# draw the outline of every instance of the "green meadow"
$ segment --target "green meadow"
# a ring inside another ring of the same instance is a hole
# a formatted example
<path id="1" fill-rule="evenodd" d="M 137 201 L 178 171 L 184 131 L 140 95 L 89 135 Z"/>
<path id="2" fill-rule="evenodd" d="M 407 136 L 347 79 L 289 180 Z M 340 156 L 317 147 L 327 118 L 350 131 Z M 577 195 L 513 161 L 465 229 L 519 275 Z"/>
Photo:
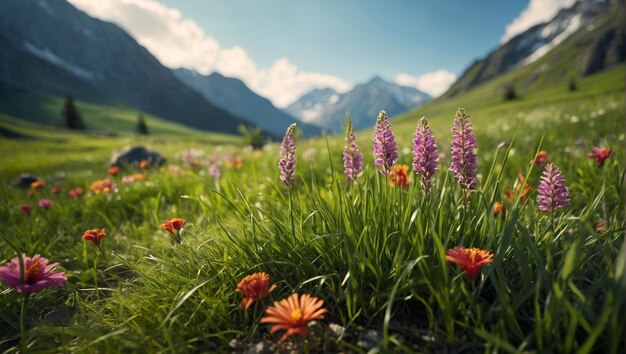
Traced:
<path id="1" fill-rule="evenodd" d="M 428 195 L 420 189 L 419 178 L 410 168 L 407 188 L 392 187 L 372 162 L 372 129 L 358 132 L 357 141 L 364 158 L 364 169 L 354 184 L 346 182 L 342 158 L 344 136 L 325 136 L 307 140 L 297 138 L 297 177 L 293 190 L 286 190 L 278 177 L 279 141 L 256 151 L 246 147 L 243 138 L 199 132 L 146 115 L 150 136 L 133 135 L 138 112 L 121 107 L 77 104 L 89 129 L 81 134 L 39 124 L 51 121 L 28 122 L 0 115 L 0 221 L 0 259 L 3 264 L 20 254 L 39 254 L 59 264 L 68 279 L 64 287 L 48 288 L 32 295 L 21 317 L 24 297 L 6 285 L 0 285 L 0 349 L 5 352 L 244 352 L 253 347 L 272 352 L 581 352 L 619 353 L 625 344 L 626 252 L 624 244 L 624 90 L 625 65 L 577 80 L 577 90 L 570 92 L 565 80 L 519 85 L 517 99 L 504 102 L 502 87 L 528 74 L 517 70 L 451 99 L 441 98 L 390 121 L 398 143 L 398 164 L 412 164 L 411 140 L 419 117 L 428 117 L 441 155 L 433 189 Z M 292 337 L 283 343 L 260 321 L 269 305 L 294 293 L 310 294 L 323 300 L 328 313 L 311 324 L 308 338 Z M 457 107 L 466 108 L 478 141 L 478 185 L 465 204 L 462 190 L 450 172 L 450 130 Z M 544 151 L 565 175 L 572 202 L 551 216 L 537 209 L 536 191 L 543 168 L 532 163 L 538 151 Z M 142 170 L 127 169 L 112 177 L 106 173 L 112 151 L 139 144 L 164 154 L 167 164 Z M 494 254 L 493 263 L 483 267 L 477 279 L 469 279 L 457 265 L 445 260 L 447 251 L 457 246 L 482 248 Z M 239 307 L 242 295 L 234 291 L 242 278 L 256 272 L 267 272 L 276 289 L 245 311 Z M 13 186 L 11 181 L 25 171 L 44 178 L 46 186 L 33 192 Z M 159 225 L 171 218 L 185 218 L 179 243 Z M 615 154 L 600 167 L 587 155 L 594 146 L 611 148 Z M 107 229 L 100 249 L 81 238 L 86 229 Z M 510 201 L 504 191 L 520 187 L 519 173 L 534 190 L 524 199 L 518 192 Z M 108 178 L 118 186 L 108 194 L 90 191 L 92 182 Z M 61 110 L 62 101 L 47 98 L 36 109 L 52 112 Z M 123 176 L 141 172 L 146 180 L 122 183 Z M 507 217 L 494 216 L 493 204 L 503 202 Z M 55 201 L 48 210 L 37 206 L 41 197 Z M 78 186 L 86 192 L 74 199 L 67 193 Z M 209 175 L 208 165 L 218 165 L 222 176 Z M 30 215 L 19 211 L 24 203 L 34 206 Z M 61 190 L 57 195 L 50 189 L 57 184 Z"/>

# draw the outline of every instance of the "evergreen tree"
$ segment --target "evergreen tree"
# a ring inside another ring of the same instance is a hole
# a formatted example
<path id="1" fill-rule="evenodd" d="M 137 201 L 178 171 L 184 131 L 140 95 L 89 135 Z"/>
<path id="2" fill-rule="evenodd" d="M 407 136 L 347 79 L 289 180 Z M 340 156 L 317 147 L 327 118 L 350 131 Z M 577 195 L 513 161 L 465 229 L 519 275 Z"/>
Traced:
<path id="1" fill-rule="evenodd" d="M 82 120 L 82 118 L 75 105 L 72 96 L 68 94 L 65 99 L 64 107 L 63 108 L 62 115 L 64 122 L 64 126 L 69 129 L 76 130 L 84 130 L 85 126 Z"/>
<path id="2" fill-rule="evenodd" d="M 148 135 L 149 133 L 148 127 L 144 117 L 142 114 L 139 114 L 138 118 L 138 122 L 136 126 L 136 133 L 142 135 Z"/>

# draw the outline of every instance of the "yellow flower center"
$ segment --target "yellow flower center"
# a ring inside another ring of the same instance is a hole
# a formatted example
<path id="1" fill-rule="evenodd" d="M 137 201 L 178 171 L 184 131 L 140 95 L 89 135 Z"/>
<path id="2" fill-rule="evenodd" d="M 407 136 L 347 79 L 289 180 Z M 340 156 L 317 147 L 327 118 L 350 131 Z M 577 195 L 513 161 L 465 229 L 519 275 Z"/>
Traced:
<path id="1" fill-rule="evenodd" d="M 297 309 L 291 312 L 291 317 L 292 321 L 297 322 L 302 318 L 302 314 L 301 310 Z"/>

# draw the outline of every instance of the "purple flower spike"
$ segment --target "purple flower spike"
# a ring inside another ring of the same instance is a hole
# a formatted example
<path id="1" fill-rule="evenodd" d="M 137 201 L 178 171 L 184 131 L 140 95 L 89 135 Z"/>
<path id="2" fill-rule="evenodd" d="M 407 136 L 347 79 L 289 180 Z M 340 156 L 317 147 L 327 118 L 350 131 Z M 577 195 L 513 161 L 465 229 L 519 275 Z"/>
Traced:
<path id="1" fill-rule="evenodd" d="M 348 114 L 346 117 L 346 133 L 345 140 L 346 144 L 344 148 L 343 154 L 344 166 L 344 172 L 346 176 L 349 181 L 354 181 L 359 173 L 362 169 L 362 153 L 360 152 L 356 143 L 356 139 L 353 130 L 352 123 Z"/>
<path id="2" fill-rule="evenodd" d="M 539 185 L 537 189 L 538 195 L 537 197 L 538 209 L 542 211 L 550 213 L 570 203 L 569 191 L 565 184 L 565 177 L 557 166 L 553 164 L 548 164 L 545 168 Z"/>
<path id="3" fill-rule="evenodd" d="M 280 152 L 280 159 L 278 165 L 280 172 L 280 179 L 288 190 L 291 190 L 295 182 L 295 172 L 296 158 L 295 153 L 296 149 L 295 138 L 295 134 L 296 124 L 294 123 L 289 126 L 282 141 Z"/>
<path id="4" fill-rule="evenodd" d="M 413 141 L 413 168 L 416 173 L 421 175 L 421 184 L 422 188 L 425 192 L 429 191 L 432 185 L 431 179 L 438 169 L 438 159 L 439 161 L 437 145 L 431 130 L 425 117 L 422 117 L 417 124 Z"/>
<path id="5" fill-rule="evenodd" d="M 48 264 L 49 260 L 37 254 L 31 258 L 22 253 L 22 257 L 24 268 L 24 276 L 22 279 L 20 268 L 20 263 L 18 257 L 13 258 L 11 261 L 0 268 L 0 279 L 9 286 L 15 288 L 18 293 L 27 294 L 37 292 L 47 287 L 55 286 L 58 287 L 63 287 L 67 279 L 64 272 L 52 272 L 60 263 Z"/>
<path id="6" fill-rule="evenodd" d="M 453 136 L 451 156 L 452 162 L 450 169 L 453 173 L 461 188 L 465 190 L 474 190 L 477 180 L 476 173 L 478 169 L 477 162 L 477 155 L 475 151 L 478 147 L 476 139 L 472 131 L 472 126 L 467 115 L 463 109 L 459 107 L 454 120 L 454 126 L 451 130 Z"/>
<path id="7" fill-rule="evenodd" d="M 375 129 L 373 143 L 374 141 L 374 149 L 373 153 L 374 157 L 374 162 L 376 166 L 382 167 L 381 174 L 388 175 L 392 167 L 395 163 L 398 156 L 397 151 L 397 146 L 393 132 L 392 132 L 389 120 L 385 111 L 384 110 L 379 113 L 377 119 Z"/>

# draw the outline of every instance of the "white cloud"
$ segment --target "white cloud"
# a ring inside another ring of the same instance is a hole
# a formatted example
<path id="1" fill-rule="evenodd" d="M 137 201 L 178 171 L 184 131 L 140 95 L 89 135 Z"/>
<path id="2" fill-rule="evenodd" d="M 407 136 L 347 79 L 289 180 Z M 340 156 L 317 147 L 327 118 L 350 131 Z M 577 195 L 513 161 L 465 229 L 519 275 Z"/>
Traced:
<path id="1" fill-rule="evenodd" d="M 504 43 L 516 35 L 521 33 L 534 25 L 548 21 L 556 15 L 560 9 L 568 7 L 574 4 L 576 0 L 530 0 L 528 7 L 506 27 L 504 35 L 499 42 Z"/>
<path id="2" fill-rule="evenodd" d="M 284 107 L 308 91 L 314 88 L 331 87 L 339 91 L 345 91 L 350 88 L 350 84 L 342 79 L 333 75 L 301 71 L 286 58 L 279 58 L 270 68 L 258 68 L 243 48 L 237 46 L 230 48 L 222 48 L 218 42 L 204 31 L 199 25 L 192 20 L 184 18 L 178 9 L 170 8 L 154 0 L 68 0 L 75 6 L 92 16 L 115 23 L 122 27 L 166 66 L 173 68 L 182 67 L 193 69 L 203 74 L 217 71 L 226 76 L 236 77 L 244 81 L 251 89 L 268 98 L 277 106 Z"/>
<path id="3" fill-rule="evenodd" d="M 414 87 L 428 94 L 433 97 L 436 97 L 444 93 L 455 81 L 457 77 L 456 75 L 445 70 L 439 70 L 416 76 L 405 73 L 399 73 L 394 79 L 395 83 L 405 86 Z"/>

